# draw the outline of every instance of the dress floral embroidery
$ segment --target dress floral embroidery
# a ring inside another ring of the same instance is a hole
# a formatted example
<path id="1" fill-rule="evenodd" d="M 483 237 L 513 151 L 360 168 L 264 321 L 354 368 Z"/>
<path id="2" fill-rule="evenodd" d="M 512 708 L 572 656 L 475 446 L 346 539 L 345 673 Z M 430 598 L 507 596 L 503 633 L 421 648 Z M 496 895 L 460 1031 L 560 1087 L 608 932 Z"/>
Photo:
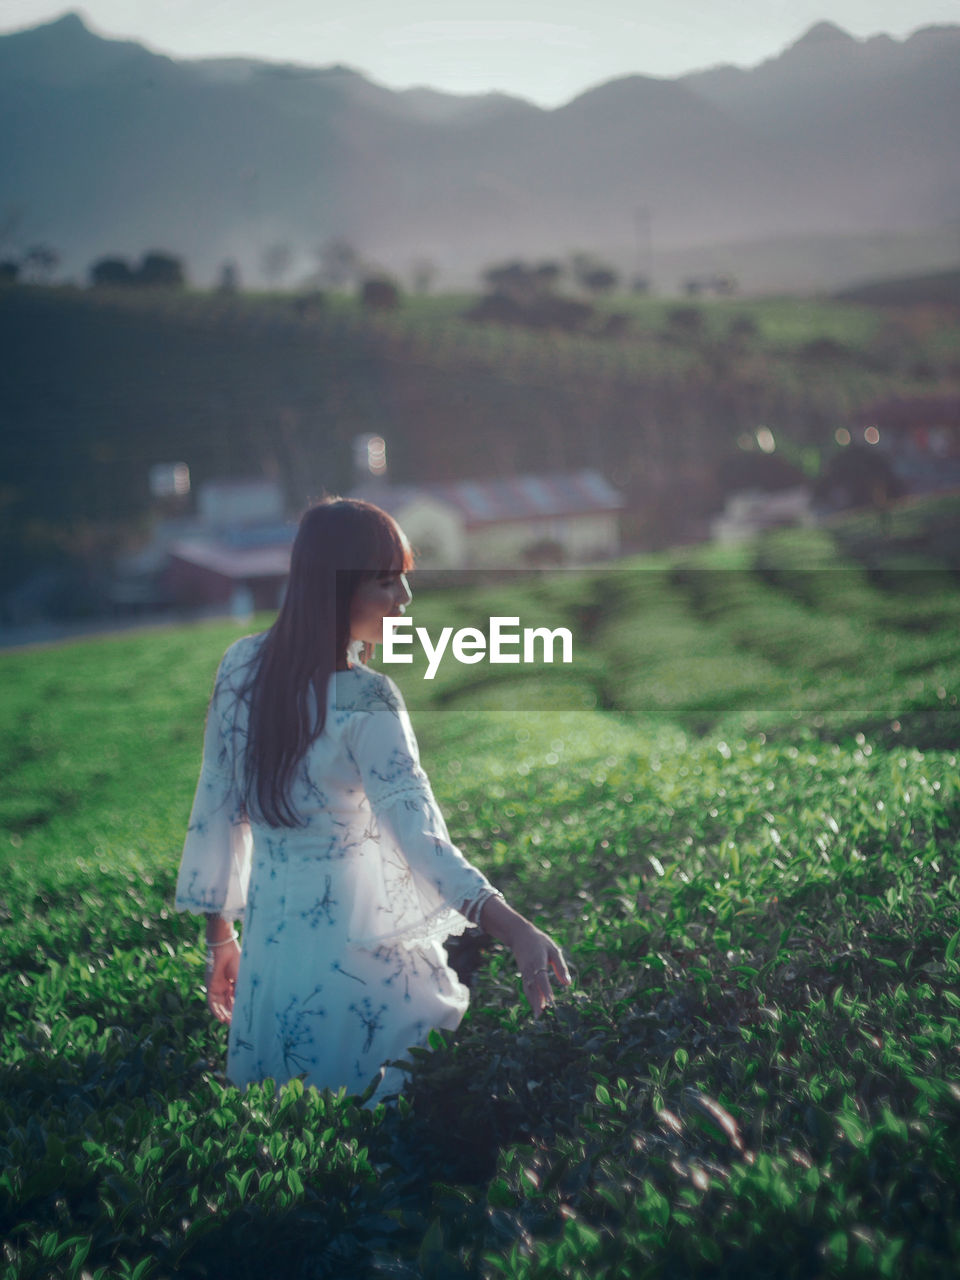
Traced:
<path id="1" fill-rule="evenodd" d="M 232 644 L 221 663 L 207 719 L 203 761 L 181 861 L 176 909 L 243 919 L 242 953 L 229 1038 L 227 1076 L 238 1086 L 270 1076 L 280 1081 L 299 1075 L 309 1084 L 362 1093 L 389 1060 L 403 1059 L 411 1046 L 425 1046 L 431 1028 L 455 1029 L 468 1005 L 468 992 L 448 965 L 442 939 L 463 932 L 484 901 L 498 890 L 454 847 L 419 759 L 417 743 L 399 690 L 387 676 L 357 665 L 330 678 L 325 729 L 308 752 L 291 788 L 291 798 L 305 825 L 298 828 L 274 828 L 249 819 L 240 798 L 248 707 L 242 693 L 263 638 L 249 637 Z M 403 1088 L 402 1070 L 387 1067 L 368 1105 Z"/>

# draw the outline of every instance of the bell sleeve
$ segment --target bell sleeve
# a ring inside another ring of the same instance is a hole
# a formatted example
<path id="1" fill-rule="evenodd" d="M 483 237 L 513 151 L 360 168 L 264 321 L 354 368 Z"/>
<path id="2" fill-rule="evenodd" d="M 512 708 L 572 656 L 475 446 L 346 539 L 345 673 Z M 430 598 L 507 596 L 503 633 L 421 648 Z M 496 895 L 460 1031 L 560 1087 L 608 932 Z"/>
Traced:
<path id="1" fill-rule="evenodd" d="M 175 908 L 179 911 L 220 914 L 228 919 L 243 918 L 251 865 L 252 835 L 236 781 L 237 692 L 231 674 L 234 667 L 229 650 L 220 667 L 207 715 L 202 764 L 184 844 L 176 889 Z"/>
<path id="2" fill-rule="evenodd" d="M 376 673 L 366 708 L 351 716 L 347 729 L 347 746 L 359 772 L 375 819 L 380 847 L 381 893 L 369 894 L 357 902 L 350 931 L 352 944 L 365 948 L 403 943 L 409 946 L 460 934 L 477 920 L 481 906 L 491 896 L 503 896 L 451 841 L 448 830 L 420 761 L 418 746 L 401 694 L 390 678 Z"/>

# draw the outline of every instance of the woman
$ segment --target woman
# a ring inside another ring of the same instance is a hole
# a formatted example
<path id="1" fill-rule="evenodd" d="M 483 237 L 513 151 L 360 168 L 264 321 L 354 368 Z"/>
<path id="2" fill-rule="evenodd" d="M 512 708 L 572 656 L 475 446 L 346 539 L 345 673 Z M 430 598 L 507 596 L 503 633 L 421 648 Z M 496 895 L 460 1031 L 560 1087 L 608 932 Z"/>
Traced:
<path id="1" fill-rule="evenodd" d="M 426 1042 L 431 1028 L 456 1029 L 468 1004 L 468 993 L 449 966 L 441 941 L 474 922 L 512 948 L 535 1017 L 552 999 L 550 969 L 563 985 L 571 981 L 562 955 L 551 939 L 508 905 L 501 894 L 452 844 L 427 780 L 400 692 L 389 678 L 364 666 L 382 635 L 384 617 L 401 615 L 411 598 L 405 575 L 413 565 L 409 545 L 392 518 L 371 503 L 333 499 L 306 512 L 294 543 L 286 598 L 271 629 L 232 644 L 221 662 L 207 718 L 204 757 L 178 878 L 176 907 L 207 916 L 207 1000 L 213 1015 L 230 1026 L 227 1075 L 238 1086 L 270 1076 L 359 1093 L 372 1086 L 371 1102 L 403 1088 L 402 1071 L 385 1065 Z M 232 923 L 244 919 L 242 952 Z"/>

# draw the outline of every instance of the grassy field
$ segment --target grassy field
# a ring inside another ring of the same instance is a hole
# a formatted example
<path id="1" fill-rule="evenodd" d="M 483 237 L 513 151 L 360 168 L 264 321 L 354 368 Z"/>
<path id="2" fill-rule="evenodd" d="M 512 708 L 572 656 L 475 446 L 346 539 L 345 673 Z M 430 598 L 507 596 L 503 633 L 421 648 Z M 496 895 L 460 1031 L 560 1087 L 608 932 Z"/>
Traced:
<path id="1" fill-rule="evenodd" d="M 501 613 L 572 628 L 576 661 L 531 673 L 447 664 L 427 683 L 420 666 L 391 668 L 409 703 L 435 789 L 463 851 L 565 946 L 576 983 L 538 1023 L 526 1012 L 511 958 L 498 946 L 483 953 L 464 1024 L 414 1060 L 412 1081 L 399 1108 L 364 1109 L 356 1097 L 267 1083 L 242 1093 L 224 1084 L 225 1033 L 204 1011 L 198 921 L 172 913 L 172 888 L 198 765 L 203 714 L 219 655 L 237 630 L 221 622 L 3 655 L 0 946 L 2 1040 L 0 1218 L 6 1274 L 12 1277 L 485 1277 L 953 1277 L 960 1248 L 960 592 L 942 560 L 878 562 L 870 517 L 843 528 L 844 561 L 827 533 L 782 534 L 723 558 L 696 550 L 590 572 L 552 574 L 418 595 L 412 614 L 431 630 Z"/>

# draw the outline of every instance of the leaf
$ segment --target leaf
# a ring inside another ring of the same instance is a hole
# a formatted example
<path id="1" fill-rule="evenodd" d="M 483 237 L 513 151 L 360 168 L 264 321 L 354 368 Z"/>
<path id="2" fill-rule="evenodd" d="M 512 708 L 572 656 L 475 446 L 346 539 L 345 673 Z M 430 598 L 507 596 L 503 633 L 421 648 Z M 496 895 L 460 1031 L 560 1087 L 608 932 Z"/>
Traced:
<path id="1" fill-rule="evenodd" d="M 840 1263 L 845 1263 L 848 1251 L 848 1239 L 845 1231 L 835 1231 L 823 1244 L 822 1251 L 828 1259 Z"/>
<path id="2" fill-rule="evenodd" d="M 960 929 L 950 938 L 947 944 L 944 955 L 945 960 L 948 964 L 952 963 L 956 954 L 960 940 Z"/>
<path id="3" fill-rule="evenodd" d="M 570 1166 L 570 1157 L 565 1154 L 558 1159 L 542 1182 L 541 1189 L 544 1194 L 554 1189 L 559 1183 Z"/>
<path id="4" fill-rule="evenodd" d="M 720 1103 L 697 1090 L 689 1088 L 685 1092 L 685 1096 L 691 1102 L 719 1127 L 737 1151 L 745 1153 L 746 1149 L 737 1124 L 735 1120 Z"/>
<path id="5" fill-rule="evenodd" d="M 666 1108 L 661 1108 L 657 1116 L 657 1121 L 662 1127 L 678 1136 L 683 1136 L 683 1125 L 681 1119 L 673 1111 Z"/>
<path id="6" fill-rule="evenodd" d="M 644 1207 L 654 1222 L 661 1228 L 665 1227 L 669 1221 L 670 1215 L 670 1207 L 669 1202 L 663 1194 L 659 1192 L 651 1181 L 645 1179 L 643 1183 L 644 1197 Z"/>
<path id="7" fill-rule="evenodd" d="M 426 1272 L 434 1267 L 443 1255 L 444 1251 L 443 1232 L 440 1217 L 433 1220 L 423 1238 L 419 1253 L 419 1265 L 422 1272 Z"/>
<path id="8" fill-rule="evenodd" d="M 512 1208 L 516 1206 L 516 1197 L 503 1177 L 497 1177 L 492 1180 L 488 1187 L 487 1196 L 488 1203 L 495 1208 Z"/>
<path id="9" fill-rule="evenodd" d="M 720 1264 L 722 1256 L 720 1248 L 716 1240 L 707 1235 L 703 1235 L 698 1242 L 699 1252 L 704 1259 L 715 1266 Z"/>

